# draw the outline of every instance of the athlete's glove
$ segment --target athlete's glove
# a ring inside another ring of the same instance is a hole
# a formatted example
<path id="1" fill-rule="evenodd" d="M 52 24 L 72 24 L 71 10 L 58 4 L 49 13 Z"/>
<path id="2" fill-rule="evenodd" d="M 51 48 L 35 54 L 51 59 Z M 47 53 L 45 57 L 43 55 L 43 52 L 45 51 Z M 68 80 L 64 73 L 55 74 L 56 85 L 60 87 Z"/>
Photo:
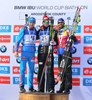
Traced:
<path id="1" fill-rule="evenodd" d="M 77 40 L 75 36 L 73 34 L 71 37 L 72 41 L 77 42 Z"/>

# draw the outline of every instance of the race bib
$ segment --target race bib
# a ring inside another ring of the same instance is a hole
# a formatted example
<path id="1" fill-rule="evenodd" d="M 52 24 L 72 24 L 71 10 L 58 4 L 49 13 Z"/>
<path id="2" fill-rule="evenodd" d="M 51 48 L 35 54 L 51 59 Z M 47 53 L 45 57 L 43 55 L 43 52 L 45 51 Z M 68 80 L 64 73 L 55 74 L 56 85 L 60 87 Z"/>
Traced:
<path id="1" fill-rule="evenodd" d="M 36 35 L 25 35 L 24 38 L 24 44 L 30 44 L 28 45 L 32 44 L 31 45 L 35 44 L 36 39 Z"/>
<path id="2" fill-rule="evenodd" d="M 35 35 L 31 35 L 30 38 L 30 42 L 31 44 L 35 44 L 36 38 L 36 36 Z"/>
<path id="3" fill-rule="evenodd" d="M 49 42 L 49 35 L 42 35 L 40 41 L 42 44 L 48 44 Z"/>

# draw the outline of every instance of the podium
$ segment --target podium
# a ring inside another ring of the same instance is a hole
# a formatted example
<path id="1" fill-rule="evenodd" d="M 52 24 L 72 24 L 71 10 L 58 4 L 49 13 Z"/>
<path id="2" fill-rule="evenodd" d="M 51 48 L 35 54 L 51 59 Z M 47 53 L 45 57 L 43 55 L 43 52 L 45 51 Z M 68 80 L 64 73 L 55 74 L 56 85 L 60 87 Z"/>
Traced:
<path id="1" fill-rule="evenodd" d="M 19 95 L 19 99 L 17 100 L 24 100 L 24 93 L 20 93 Z"/>
<path id="2" fill-rule="evenodd" d="M 50 100 L 69 100 L 69 94 L 64 94 L 56 93 L 52 93 L 54 94 L 50 94 Z"/>
<path id="3" fill-rule="evenodd" d="M 28 92 L 24 93 L 20 93 L 19 98 L 18 100 L 69 100 L 69 95 L 67 94 L 63 94 L 57 93 L 59 94 L 55 93 L 33 93 Z"/>

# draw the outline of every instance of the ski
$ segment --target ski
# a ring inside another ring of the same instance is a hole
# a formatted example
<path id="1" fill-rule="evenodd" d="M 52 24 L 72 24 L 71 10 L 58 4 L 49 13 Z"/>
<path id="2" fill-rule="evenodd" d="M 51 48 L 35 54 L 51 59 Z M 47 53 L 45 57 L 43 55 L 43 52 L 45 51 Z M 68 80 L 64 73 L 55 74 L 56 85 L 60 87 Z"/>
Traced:
<path id="1" fill-rule="evenodd" d="M 63 55 L 62 54 L 62 59 L 60 65 L 60 66 L 57 77 L 56 78 L 56 83 L 59 83 L 57 82 L 62 83 L 62 80 L 64 76 L 64 74 L 66 70 L 67 64 L 69 59 L 72 59 L 69 57 L 70 53 L 70 48 L 72 45 L 71 35 L 75 34 L 77 29 L 78 24 L 80 21 L 80 14 L 79 16 L 81 8 L 77 7 L 77 8 L 74 18 L 71 29 L 70 28 L 69 36 L 66 43 Z"/>

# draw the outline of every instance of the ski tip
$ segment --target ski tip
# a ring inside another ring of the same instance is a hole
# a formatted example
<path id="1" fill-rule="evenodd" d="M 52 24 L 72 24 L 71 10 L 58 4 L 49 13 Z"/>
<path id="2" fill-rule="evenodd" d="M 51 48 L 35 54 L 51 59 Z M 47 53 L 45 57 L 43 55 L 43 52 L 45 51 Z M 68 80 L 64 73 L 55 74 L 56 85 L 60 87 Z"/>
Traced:
<path id="1" fill-rule="evenodd" d="M 80 12 L 81 8 L 81 6 L 79 9 Z"/>
<path id="2" fill-rule="evenodd" d="M 44 16 L 47 14 L 47 11 L 45 11 Z"/>
<path id="3" fill-rule="evenodd" d="M 28 15 L 29 14 L 25 14 L 26 18 Z"/>

